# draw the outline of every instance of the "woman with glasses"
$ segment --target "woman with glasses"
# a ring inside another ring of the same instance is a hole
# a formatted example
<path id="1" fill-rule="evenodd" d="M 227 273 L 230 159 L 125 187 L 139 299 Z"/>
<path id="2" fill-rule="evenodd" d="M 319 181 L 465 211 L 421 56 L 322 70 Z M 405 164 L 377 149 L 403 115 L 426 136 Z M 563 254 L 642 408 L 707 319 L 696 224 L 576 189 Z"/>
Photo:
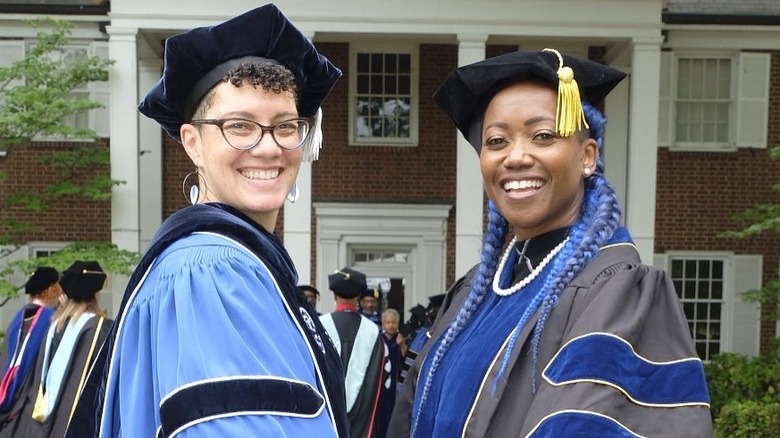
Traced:
<path id="1" fill-rule="evenodd" d="M 287 252 L 273 233 L 279 211 L 286 200 L 296 200 L 295 181 L 302 161 L 316 159 L 321 139 L 315 120 L 320 119 L 320 106 L 341 74 L 273 5 L 266 5 L 213 27 L 195 29 L 166 40 L 163 77 L 140 104 L 140 112 L 159 122 L 165 131 L 182 144 L 196 169 L 197 183 L 186 188 L 192 205 L 166 219 L 129 283 L 113 331 L 91 373 L 67 436 L 136 437 L 306 436 L 319 437 L 348 437 L 343 374 L 338 355 L 314 311 L 298 288 L 297 273 Z"/>

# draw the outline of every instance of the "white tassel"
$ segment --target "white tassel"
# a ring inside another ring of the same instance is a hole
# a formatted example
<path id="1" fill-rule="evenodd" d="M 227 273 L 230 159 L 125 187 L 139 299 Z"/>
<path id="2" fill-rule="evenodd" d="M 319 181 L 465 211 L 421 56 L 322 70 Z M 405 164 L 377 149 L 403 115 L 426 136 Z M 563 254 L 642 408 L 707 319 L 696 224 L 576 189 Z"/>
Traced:
<path id="1" fill-rule="evenodd" d="M 317 160 L 319 155 L 319 151 L 322 145 L 323 139 L 322 126 L 322 111 L 320 107 L 314 117 L 314 125 L 311 132 L 309 133 L 307 141 L 305 145 L 303 160 L 305 162 L 312 162 Z"/>

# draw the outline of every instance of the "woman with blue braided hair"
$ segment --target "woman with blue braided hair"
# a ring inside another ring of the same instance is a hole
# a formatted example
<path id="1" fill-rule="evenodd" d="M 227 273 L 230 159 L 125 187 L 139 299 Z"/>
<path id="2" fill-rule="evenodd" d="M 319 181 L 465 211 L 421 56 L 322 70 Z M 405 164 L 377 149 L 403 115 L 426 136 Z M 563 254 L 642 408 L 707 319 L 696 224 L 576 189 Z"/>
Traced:
<path id="1" fill-rule="evenodd" d="M 447 78 L 434 97 L 478 153 L 488 204 L 488 223 L 479 264 L 452 286 L 432 330 L 432 337 L 419 354 L 406 379 L 394 410 L 389 437 L 708 437 L 712 435 L 708 393 L 701 362 L 695 353 L 687 324 L 671 280 L 664 272 L 642 264 L 627 230 L 621 226 L 621 213 L 614 190 L 604 177 L 602 148 L 605 118 L 595 107 L 625 76 L 622 72 L 594 62 L 563 56 L 551 48 L 538 52 L 515 52 L 460 67 Z"/>

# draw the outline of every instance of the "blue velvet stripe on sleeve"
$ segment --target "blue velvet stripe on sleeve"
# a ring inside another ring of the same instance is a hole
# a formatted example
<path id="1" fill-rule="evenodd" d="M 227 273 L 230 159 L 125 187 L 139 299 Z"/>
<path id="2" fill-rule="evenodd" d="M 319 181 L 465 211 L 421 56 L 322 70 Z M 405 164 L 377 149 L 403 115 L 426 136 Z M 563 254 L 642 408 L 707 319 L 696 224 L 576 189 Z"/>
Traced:
<path id="1" fill-rule="evenodd" d="M 559 437 L 606 438 L 641 438 L 641 436 L 634 433 L 614 419 L 604 415 L 587 411 L 568 410 L 558 412 L 546 417 L 528 434 L 526 438 Z"/>
<path id="2" fill-rule="evenodd" d="M 609 385 L 619 390 L 635 403 L 646 406 L 669 407 L 688 405 L 709 405 L 709 398 L 702 363 L 698 358 L 688 358 L 667 362 L 652 362 L 638 355 L 627 341 L 615 335 L 606 333 L 591 333 L 572 340 L 562 347 L 544 371 L 544 378 L 552 384 L 557 386 L 585 381 Z"/>

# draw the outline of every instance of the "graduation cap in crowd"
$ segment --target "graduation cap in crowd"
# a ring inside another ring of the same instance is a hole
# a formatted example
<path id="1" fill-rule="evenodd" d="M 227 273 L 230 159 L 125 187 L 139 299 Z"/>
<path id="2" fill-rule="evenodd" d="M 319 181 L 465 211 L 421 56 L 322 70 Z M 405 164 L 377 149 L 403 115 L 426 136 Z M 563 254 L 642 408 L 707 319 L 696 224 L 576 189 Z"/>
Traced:
<path id="1" fill-rule="evenodd" d="M 51 267 L 43 266 L 37 268 L 34 273 L 30 276 L 25 284 L 25 293 L 31 295 L 37 295 L 41 293 L 52 285 L 58 282 L 60 278 L 59 272 Z"/>
<path id="2" fill-rule="evenodd" d="M 428 307 L 429 309 L 433 307 L 440 307 L 443 303 L 446 294 L 439 294 L 428 297 L 429 303 Z"/>
<path id="3" fill-rule="evenodd" d="M 61 278 L 60 283 L 64 293 L 70 298 L 77 301 L 88 301 L 92 299 L 96 293 L 103 289 L 107 276 L 97 261 L 76 261 L 64 271 Z"/>
<path id="4" fill-rule="evenodd" d="M 367 288 L 366 283 L 366 275 L 360 272 L 346 267 L 328 276 L 329 283 L 329 287 L 334 293 L 336 295 L 343 298 L 354 298 L 356 297 Z"/>
<path id="5" fill-rule="evenodd" d="M 448 76 L 434 95 L 434 100 L 451 118 L 458 129 L 479 154 L 481 147 L 482 122 L 485 110 L 491 98 L 505 86 L 522 81 L 537 81 L 545 83 L 558 90 L 558 104 L 556 122 L 556 129 L 559 135 L 567 137 L 586 125 L 580 98 L 592 104 L 597 104 L 626 76 L 623 72 L 603 64 L 563 55 L 552 49 L 546 49 L 542 51 L 528 52 L 518 51 L 490 58 L 457 68 Z"/>
<path id="6" fill-rule="evenodd" d="M 365 297 L 373 297 L 373 298 L 378 300 L 380 297 L 380 292 L 378 288 L 370 288 L 368 287 L 361 291 L 360 296 L 361 299 Z"/>
<path id="7" fill-rule="evenodd" d="M 295 76 L 298 94 L 297 104 L 299 115 L 303 117 L 315 117 L 322 103 L 342 73 L 326 58 L 318 53 L 311 41 L 292 24 L 274 4 L 266 4 L 215 26 L 197 28 L 166 39 L 164 51 L 164 67 L 162 77 L 139 105 L 140 112 L 157 121 L 170 136 L 180 142 L 180 126 L 190 121 L 198 104 L 212 87 L 224 79 L 227 73 L 244 63 L 276 63 L 288 68 Z"/>
<path id="8" fill-rule="evenodd" d="M 319 296 L 320 294 L 318 290 L 313 286 L 309 285 L 299 285 L 298 287 L 302 292 L 306 291 L 310 291 L 314 293 L 315 295 Z"/>
<path id="9" fill-rule="evenodd" d="M 417 318 L 422 318 L 425 314 L 427 309 L 421 305 L 417 304 L 409 310 L 411 316 Z"/>

